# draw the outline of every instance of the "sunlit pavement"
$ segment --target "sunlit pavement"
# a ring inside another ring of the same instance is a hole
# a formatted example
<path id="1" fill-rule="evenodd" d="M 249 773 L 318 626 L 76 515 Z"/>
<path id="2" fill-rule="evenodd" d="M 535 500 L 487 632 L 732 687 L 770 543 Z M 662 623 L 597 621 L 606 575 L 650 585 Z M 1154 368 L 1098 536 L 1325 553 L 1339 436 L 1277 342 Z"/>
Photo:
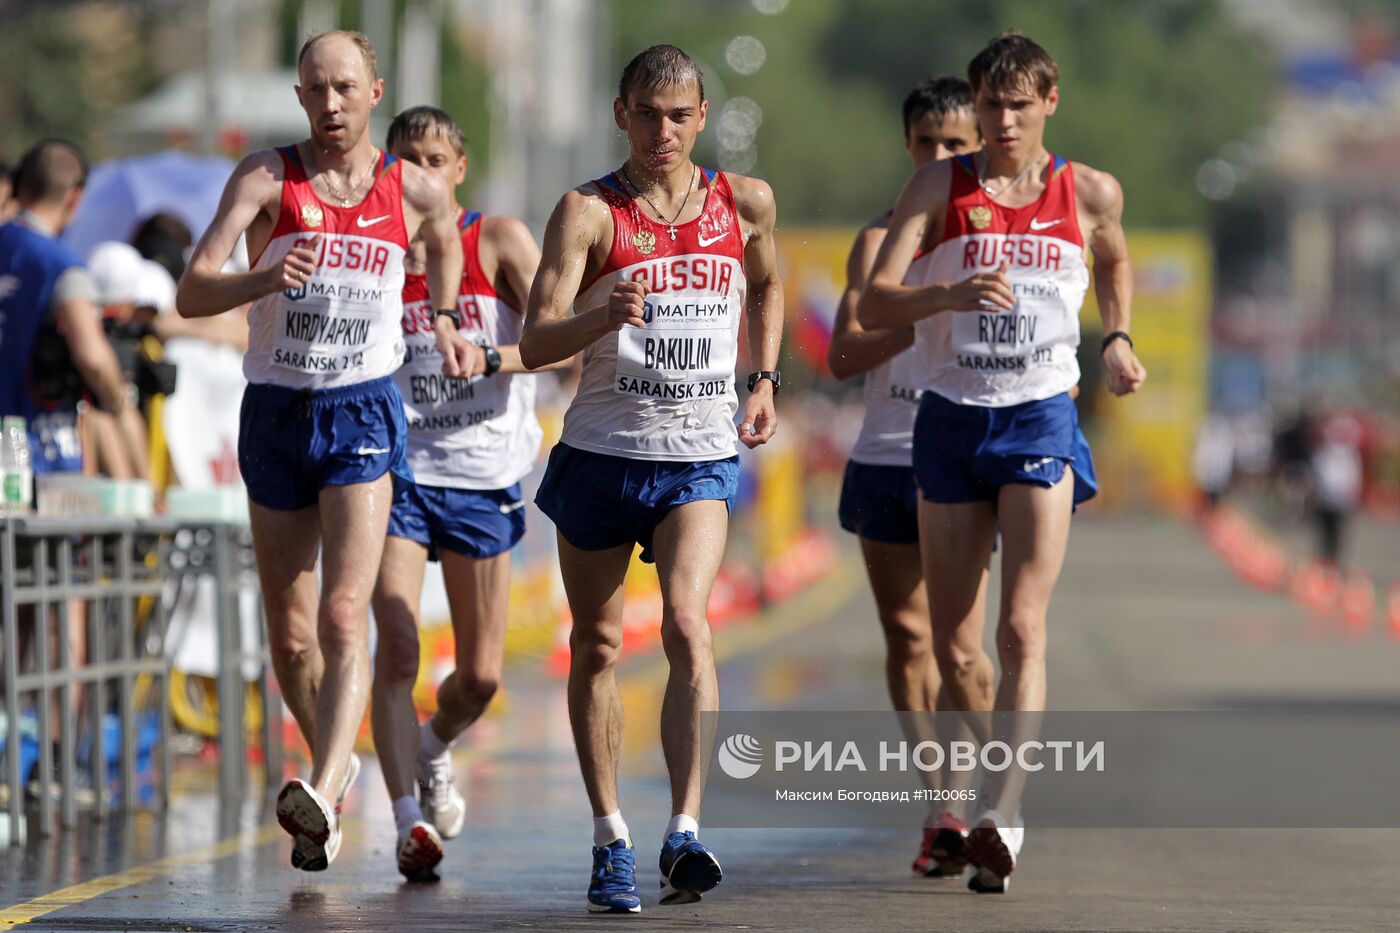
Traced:
<path id="1" fill-rule="evenodd" d="M 1032 823 L 1010 894 L 973 896 L 958 881 L 913 878 L 908 873 L 919 831 L 704 830 L 703 837 L 725 864 L 726 881 L 699 905 L 658 906 L 656 858 L 669 807 L 655 727 L 665 670 L 658 656 L 628 658 L 621 673 L 628 722 L 624 754 L 623 807 L 637 842 L 644 909 L 640 917 L 591 917 L 584 910 L 590 839 L 588 811 L 573 755 L 561 686 L 530 665 L 510 670 L 505 712 L 484 719 L 455 761 L 470 805 L 467 832 L 450 844 L 437 885 L 405 885 L 394 868 L 394 828 L 382 782 L 372 760 L 347 803 L 346 843 L 331 871 L 315 876 L 288 868 L 289 841 L 267 818 L 258 782 L 242 803 L 220 806 L 209 772 L 186 768 L 170 814 L 116 819 L 12 850 L 3 862 L 0 925 L 31 917 L 25 928 L 84 930 L 454 930 L 707 927 L 764 930 L 1394 930 L 1400 904 L 1400 831 L 1040 830 Z M 1087 517 L 1077 521 L 1065 574 L 1051 613 L 1050 704 L 1057 709 L 1184 709 L 1316 702 L 1365 710 L 1400 706 L 1400 648 L 1378 619 L 1364 632 L 1311 616 L 1281 595 L 1261 593 L 1236 580 L 1191 529 L 1167 520 Z M 881 637 L 852 547 L 839 567 L 816 586 L 750 624 L 718 633 L 723 703 L 727 709 L 884 709 Z M 1396 553 L 1368 558 L 1400 567 L 1400 539 L 1392 530 L 1365 538 Z"/>

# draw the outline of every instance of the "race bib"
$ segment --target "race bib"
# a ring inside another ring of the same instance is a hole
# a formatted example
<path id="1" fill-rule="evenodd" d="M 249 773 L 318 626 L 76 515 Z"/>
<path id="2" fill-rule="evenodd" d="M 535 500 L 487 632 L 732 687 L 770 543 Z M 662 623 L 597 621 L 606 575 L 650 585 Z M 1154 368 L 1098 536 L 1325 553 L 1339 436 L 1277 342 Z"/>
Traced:
<path id="1" fill-rule="evenodd" d="M 370 345 L 378 330 L 376 326 L 383 311 L 338 307 L 333 310 L 325 305 L 309 303 L 304 308 L 294 304 L 279 306 L 277 310 L 276 335 L 273 350 L 273 363 L 282 368 L 304 373 L 352 373 L 364 366 L 365 351 Z M 402 354 L 401 342 L 397 353 Z"/>
<path id="2" fill-rule="evenodd" d="M 737 359 L 737 343 L 734 324 L 738 311 L 731 296 L 684 296 L 655 293 L 644 300 L 644 328 L 624 327 L 618 334 L 615 390 L 618 394 L 684 401 L 723 398 L 729 391 Z"/>
<path id="3" fill-rule="evenodd" d="M 482 424 L 505 414 L 508 377 L 479 375 L 468 379 L 448 377 L 441 372 L 442 358 L 432 337 L 419 335 L 408 337 L 406 364 L 395 376 L 405 401 L 408 425 L 411 430 L 440 434 L 449 433 Z"/>
<path id="4" fill-rule="evenodd" d="M 1054 347 L 1063 342 L 1066 336 L 1062 311 L 1056 307 L 1038 307 L 1037 303 L 1023 296 L 1012 309 L 1003 311 L 953 312 L 952 340 L 959 367 L 966 369 L 992 371 L 1025 371 L 1037 366 L 1054 363 Z"/>

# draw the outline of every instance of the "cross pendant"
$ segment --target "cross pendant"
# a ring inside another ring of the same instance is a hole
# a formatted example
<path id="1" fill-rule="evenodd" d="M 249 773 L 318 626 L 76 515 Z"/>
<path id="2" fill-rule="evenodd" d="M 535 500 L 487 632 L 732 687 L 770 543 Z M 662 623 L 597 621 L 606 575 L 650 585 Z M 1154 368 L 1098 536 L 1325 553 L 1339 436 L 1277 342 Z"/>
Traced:
<path id="1" fill-rule="evenodd" d="M 673 225 L 668 228 L 668 233 L 672 241 L 676 240 L 677 230 Z"/>

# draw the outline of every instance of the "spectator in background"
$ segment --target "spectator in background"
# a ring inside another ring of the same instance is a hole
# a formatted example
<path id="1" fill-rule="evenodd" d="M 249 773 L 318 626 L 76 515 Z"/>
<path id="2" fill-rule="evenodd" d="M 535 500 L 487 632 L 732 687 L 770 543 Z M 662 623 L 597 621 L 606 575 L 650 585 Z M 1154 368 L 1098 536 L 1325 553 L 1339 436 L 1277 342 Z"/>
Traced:
<path id="1" fill-rule="evenodd" d="M 183 273 L 193 242 L 192 232 L 180 218 L 170 213 L 160 212 L 149 216 L 140 223 L 130 242 L 140 256 L 159 265 L 177 282 Z M 190 338 L 211 344 L 228 346 L 242 353 L 248 347 L 247 305 L 226 314 L 207 318 L 189 318 L 163 312 L 150 322 L 156 334 L 162 342 L 178 338 Z M 245 272 L 249 268 L 242 241 L 223 271 L 227 273 Z"/>
<path id="2" fill-rule="evenodd" d="M 81 470 L 82 458 L 77 429 L 78 406 L 87 390 L 100 410 L 120 415 L 127 401 L 116 356 L 102 332 L 93 279 L 76 255 L 56 239 L 75 213 L 86 182 L 87 164 L 75 146 L 63 140 L 46 140 L 26 151 L 14 176 L 14 194 L 20 211 L 14 220 L 0 227 L 0 415 L 24 417 L 28 423 L 34 473 Z"/>
<path id="3" fill-rule="evenodd" d="M 1340 569 L 1347 525 L 1351 515 L 1360 503 L 1362 488 L 1362 460 L 1360 452 L 1361 427 L 1351 416 L 1337 416 L 1328 420 L 1315 439 L 1309 458 L 1311 512 L 1318 530 L 1318 559 L 1327 566 Z"/>
<path id="4" fill-rule="evenodd" d="M 193 237 L 189 228 L 180 218 L 170 213 L 161 212 L 149 216 L 141 222 L 131 239 L 131 243 L 144 258 L 158 262 L 176 281 L 183 273 L 188 256 L 193 244 Z"/>
<path id="5" fill-rule="evenodd" d="M 1233 477 L 1235 440 L 1228 419 L 1217 413 L 1212 413 L 1203 420 L 1198 431 L 1193 459 L 1193 471 L 1199 489 L 1205 501 L 1204 505 L 1209 510 L 1216 508 L 1227 491 Z"/>
<path id="6" fill-rule="evenodd" d="M 136 342 L 122 337 L 135 318 L 138 287 L 146 262 L 134 248 L 124 243 L 109 240 L 96 247 L 88 258 L 88 265 L 95 285 L 105 333 L 116 353 L 128 402 L 135 403 L 138 397 L 132 385 L 136 364 Z M 146 430 L 138 405 L 129 404 L 119 417 L 93 411 L 84 421 L 84 447 L 91 452 L 88 464 L 89 471 L 102 473 L 116 479 L 149 479 L 149 459 Z"/>
<path id="7" fill-rule="evenodd" d="M 6 223 L 10 220 L 17 209 L 13 199 L 13 182 L 11 165 L 6 161 L 0 158 L 0 224 Z"/>

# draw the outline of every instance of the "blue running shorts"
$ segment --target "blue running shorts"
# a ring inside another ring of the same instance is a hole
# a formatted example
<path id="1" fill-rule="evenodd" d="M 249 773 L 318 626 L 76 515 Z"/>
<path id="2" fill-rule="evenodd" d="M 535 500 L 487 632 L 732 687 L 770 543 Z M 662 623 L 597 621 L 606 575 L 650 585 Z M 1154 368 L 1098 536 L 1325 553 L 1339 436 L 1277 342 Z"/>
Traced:
<path id="1" fill-rule="evenodd" d="M 918 494 L 912 467 L 863 464 L 853 460 L 848 462 L 841 491 L 838 513 L 841 527 L 863 538 L 891 544 L 918 544 L 917 498 Z"/>
<path id="2" fill-rule="evenodd" d="M 1012 482 L 1051 487 L 1062 479 L 1067 468 L 1074 472 L 1074 502 L 1076 506 L 1096 495 L 1098 487 L 1088 443 L 1079 427 L 1076 406 L 1066 392 L 1047 399 L 998 408 L 956 404 L 931 391 L 923 394 L 915 423 L 913 464 L 916 481 L 923 496 L 931 502 L 948 504 L 995 500 L 1000 487 Z"/>
<path id="3" fill-rule="evenodd" d="M 520 483 L 498 490 L 470 490 L 402 482 L 395 484 L 395 495 L 388 528 L 388 535 L 414 541 L 427 547 L 430 560 L 439 560 L 439 549 L 476 559 L 489 558 L 510 550 L 523 536 L 526 527 Z"/>
<path id="4" fill-rule="evenodd" d="M 635 542 L 643 545 L 642 559 L 651 563 L 652 533 L 673 507 L 697 500 L 723 500 L 732 514 L 738 487 L 739 457 L 693 462 L 640 460 L 585 451 L 560 443 L 552 449 L 535 501 L 571 545 L 582 550 L 603 550 Z"/>
<path id="5" fill-rule="evenodd" d="M 248 384 L 241 405 L 238 451 L 240 469 L 251 501 L 267 508 L 292 511 L 316 505 L 321 488 L 372 482 L 391 470 L 399 481 L 412 480 L 406 458 L 407 432 L 402 399 L 390 376 L 363 383 L 323 390 L 304 390 L 266 384 Z"/>

